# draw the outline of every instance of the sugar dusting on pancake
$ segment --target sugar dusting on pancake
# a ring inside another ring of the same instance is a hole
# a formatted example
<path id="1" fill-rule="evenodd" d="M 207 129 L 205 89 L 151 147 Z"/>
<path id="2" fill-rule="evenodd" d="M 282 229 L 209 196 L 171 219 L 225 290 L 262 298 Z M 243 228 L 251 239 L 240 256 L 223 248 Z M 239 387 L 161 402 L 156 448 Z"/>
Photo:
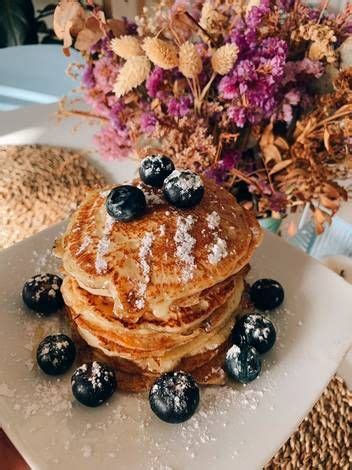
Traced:
<path id="1" fill-rule="evenodd" d="M 213 264 L 217 264 L 220 260 L 228 255 L 227 249 L 227 245 L 226 241 L 219 236 L 218 228 L 220 223 L 220 217 L 218 212 L 214 211 L 207 216 L 208 227 L 212 232 L 214 236 L 214 241 L 212 245 L 210 245 L 209 250 L 208 259 L 209 263 Z"/>
<path id="2" fill-rule="evenodd" d="M 195 267 L 195 259 L 192 253 L 194 247 L 196 243 L 195 239 L 191 234 L 191 230 L 195 222 L 194 216 L 189 215 L 186 217 L 181 216 L 177 217 L 176 226 L 176 232 L 174 238 L 176 245 L 176 256 L 179 260 L 181 267 L 181 273 L 180 277 L 183 282 L 187 282 L 193 278 L 193 274 Z"/>
<path id="3" fill-rule="evenodd" d="M 141 242 L 140 251 L 139 249 L 140 265 L 141 269 L 143 278 L 139 285 L 137 293 L 138 297 L 136 301 L 136 305 L 138 309 L 142 309 L 144 306 L 145 300 L 144 298 L 147 286 L 150 280 L 150 266 L 148 263 L 148 259 L 151 255 L 151 249 L 154 237 L 151 232 L 147 232 L 144 236 Z"/>
<path id="4" fill-rule="evenodd" d="M 106 214 L 105 225 L 104 224 L 103 234 L 98 244 L 96 256 L 95 265 L 96 271 L 100 274 L 107 270 L 107 262 L 105 256 L 108 252 L 110 244 L 110 235 L 113 225 L 115 221 L 110 215 Z"/>

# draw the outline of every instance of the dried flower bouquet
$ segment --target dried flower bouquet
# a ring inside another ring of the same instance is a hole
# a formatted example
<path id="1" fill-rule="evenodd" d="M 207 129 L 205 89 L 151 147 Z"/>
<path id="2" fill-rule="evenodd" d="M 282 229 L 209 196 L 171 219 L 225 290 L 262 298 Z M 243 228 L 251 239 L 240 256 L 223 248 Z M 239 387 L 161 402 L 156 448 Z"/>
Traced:
<path id="1" fill-rule="evenodd" d="M 176 163 L 205 173 L 230 189 L 244 205 L 255 208 L 259 216 L 283 214 L 309 203 L 313 211 L 317 229 L 320 233 L 348 195 L 338 182 L 352 174 L 352 129 L 352 5 L 336 16 L 326 11 L 327 0 L 319 9 L 310 8 L 297 0 L 252 0 L 248 2 L 223 0 L 201 2 L 182 0 L 157 2 L 155 8 L 145 10 L 135 21 L 106 19 L 102 11 L 88 0 L 86 10 L 75 0 L 61 0 L 55 12 L 54 23 L 55 31 L 63 41 L 66 54 L 72 44 L 81 51 L 86 61 L 82 79 L 84 98 L 92 107 L 92 115 L 102 120 L 102 127 L 95 139 L 102 155 L 108 158 L 119 158 L 132 153 L 141 157 L 148 151 L 157 150 L 171 156 Z M 75 112 L 62 106 L 61 113 Z"/>

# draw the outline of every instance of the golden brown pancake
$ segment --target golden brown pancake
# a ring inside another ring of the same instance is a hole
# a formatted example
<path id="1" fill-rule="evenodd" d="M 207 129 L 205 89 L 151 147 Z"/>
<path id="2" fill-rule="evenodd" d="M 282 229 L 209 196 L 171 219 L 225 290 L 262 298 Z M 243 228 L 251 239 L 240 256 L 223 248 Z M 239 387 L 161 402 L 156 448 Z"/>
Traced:
<path id="1" fill-rule="evenodd" d="M 99 305 L 96 298 L 94 304 L 90 303 L 91 294 L 83 292 L 71 279 L 66 279 L 63 291 L 66 304 L 69 308 L 72 321 L 76 324 L 79 332 L 90 346 L 100 348 L 106 355 L 117 356 L 133 361 L 142 368 L 161 373 L 172 369 L 184 356 L 196 354 L 206 349 L 215 349 L 227 336 L 233 325 L 235 319 L 233 313 L 239 305 L 243 289 L 243 280 L 239 275 L 236 284 L 226 302 L 220 303 L 199 317 L 199 321 L 186 329 L 175 328 L 171 331 L 154 330 L 154 325 L 146 321 L 132 329 L 124 325 L 113 315 L 111 305 L 109 314 L 107 305 L 101 297 L 103 304 Z"/>
<path id="2" fill-rule="evenodd" d="M 85 201 L 74 214 L 65 233 L 57 247 L 57 252 L 62 258 L 65 272 L 74 277 L 81 286 L 92 293 L 112 297 L 114 301 L 114 311 L 118 318 L 137 322 L 144 315 L 151 314 L 158 318 L 167 318 L 171 304 L 182 298 L 190 297 L 226 279 L 242 269 L 248 262 L 254 250 L 261 240 L 262 233 L 254 216 L 236 203 L 232 195 L 222 188 L 209 180 L 204 180 L 205 192 L 203 199 L 196 207 L 186 210 L 175 209 L 162 198 L 161 191 L 141 186 L 148 195 L 149 204 L 147 212 L 142 218 L 126 223 L 113 220 L 106 212 L 105 203 L 108 190 L 91 192 Z"/>
<path id="3" fill-rule="evenodd" d="M 240 312 L 249 260 L 262 238 L 262 232 L 254 216 L 238 205 L 232 195 L 211 181 L 204 179 L 205 192 L 202 201 L 191 209 L 177 209 L 166 202 L 160 190 L 147 187 L 139 181 L 133 181 L 145 192 L 148 209 L 143 217 L 126 223 L 113 220 L 107 213 L 105 204 L 110 188 L 100 191 L 92 191 L 73 215 L 66 231 L 56 245 L 56 254 L 62 258 L 65 279 L 61 288 L 72 327 L 82 346 L 85 358 L 89 357 L 110 363 L 117 371 L 119 389 L 135 391 L 146 389 L 162 372 L 179 369 L 191 372 L 200 384 L 224 383 L 224 373 L 221 366 L 236 317 Z"/>

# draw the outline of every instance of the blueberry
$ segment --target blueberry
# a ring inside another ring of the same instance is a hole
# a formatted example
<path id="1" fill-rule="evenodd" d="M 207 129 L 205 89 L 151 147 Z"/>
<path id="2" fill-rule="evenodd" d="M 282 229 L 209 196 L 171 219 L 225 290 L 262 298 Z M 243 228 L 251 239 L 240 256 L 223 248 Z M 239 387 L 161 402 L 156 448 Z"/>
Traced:
<path id="1" fill-rule="evenodd" d="M 231 343 L 241 347 L 242 345 L 247 344 L 247 339 L 243 329 L 242 329 L 235 327 L 238 325 L 235 325 L 235 326 L 232 332 L 231 339 Z"/>
<path id="2" fill-rule="evenodd" d="M 143 182 L 148 185 L 154 187 L 161 188 L 164 182 L 165 178 L 169 176 L 173 172 L 175 168 L 173 162 L 169 157 L 162 155 L 156 155 L 148 156 L 142 160 L 139 170 L 140 177 Z"/>
<path id="3" fill-rule="evenodd" d="M 261 370 L 261 362 L 260 357 L 256 349 L 248 344 L 244 344 L 241 346 L 234 344 L 227 352 L 225 362 L 225 369 L 229 377 L 243 384 L 246 384 L 254 380 L 259 374 Z"/>
<path id="4" fill-rule="evenodd" d="M 276 331 L 272 322 L 262 314 L 251 313 L 243 316 L 237 323 L 234 330 L 234 333 L 239 334 L 245 337 L 247 343 L 255 348 L 261 354 L 262 354 L 270 350 L 273 346 L 276 340 Z"/>
<path id="5" fill-rule="evenodd" d="M 195 412 L 199 403 L 199 387 L 190 374 L 180 371 L 175 372 L 168 372 L 161 375 L 152 387 L 149 394 L 150 405 L 153 412 L 162 420 L 169 423 L 180 423 L 189 419 Z"/>
<path id="6" fill-rule="evenodd" d="M 201 201 L 204 194 L 204 187 L 201 178 L 196 174 L 188 170 L 175 170 L 165 179 L 163 189 L 165 198 L 173 205 L 179 208 L 190 208 L 195 206 Z"/>
<path id="7" fill-rule="evenodd" d="M 108 213 L 111 217 L 120 221 L 127 222 L 137 218 L 144 214 L 146 207 L 146 200 L 143 191 L 137 187 L 129 185 L 122 185 L 111 190 L 106 201 L 106 208 Z"/>
<path id="8" fill-rule="evenodd" d="M 253 284 L 250 289 L 250 297 L 255 307 L 261 310 L 271 310 L 276 308 L 281 305 L 284 299 L 284 292 L 283 288 L 280 283 L 274 280 L 270 279 L 260 279 Z"/>
<path id="9" fill-rule="evenodd" d="M 115 374 L 112 368 L 105 364 L 96 361 L 92 362 L 86 363 L 76 369 L 71 379 L 72 392 L 75 398 L 84 405 L 90 407 L 96 407 L 100 405 L 110 398 L 115 391 L 117 386 Z"/>
<path id="10" fill-rule="evenodd" d="M 57 375 L 65 373 L 73 364 L 76 354 L 75 346 L 72 340 L 64 334 L 58 334 L 54 335 L 50 335 L 42 340 L 37 349 L 37 362 L 40 368 L 48 375 Z"/>
<path id="11" fill-rule="evenodd" d="M 25 304 L 31 309 L 43 315 L 47 315 L 56 311 L 63 307 L 64 303 L 60 289 L 62 283 L 62 279 L 56 275 L 47 273 L 45 274 L 38 274 L 26 281 L 23 287 L 22 294 L 22 298 Z"/>

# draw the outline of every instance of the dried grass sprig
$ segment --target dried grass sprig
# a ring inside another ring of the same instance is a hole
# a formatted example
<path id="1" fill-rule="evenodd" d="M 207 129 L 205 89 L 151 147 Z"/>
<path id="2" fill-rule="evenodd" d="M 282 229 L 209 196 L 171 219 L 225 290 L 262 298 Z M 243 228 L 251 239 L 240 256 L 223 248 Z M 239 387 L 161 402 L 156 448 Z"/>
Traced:
<path id="1" fill-rule="evenodd" d="M 137 87 L 143 83 L 147 78 L 150 72 L 150 63 L 148 59 L 144 56 L 135 56 L 127 59 L 127 60 L 121 69 L 118 76 L 113 88 L 113 92 L 119 97 L 123 96 L 133 89 Z"/>
<path id="2" fill-rule="evenodd" d="M 145 55 L 141 47 L 140 43 L 137 38 L 133 36 L 129 36 L 125 35 L 118 38 L 113 38 L 110 43 L 111 50 L 117 55 L 123 59 L 127 59 L 134 56 Z"/>
<path id="3" fill-rule="evenodd" d="M 179 52 L 179 69 L 184 76 L 188 78 L 195 78 L 201 73 L 202 69 L 202 61 L 195 45 L 188 41 L 181 45 Z"/>
<path id="4" fill-rule="evenodd" d="M 228 74 L 234 65 L 237 59 L 238 53 L 238 48 L 236 44 L 231 44 L 229 43 L 215 50 L 211 58 L 212 67 L 215 73 L 222 75 Z"/>
<path id="5" fill-rule="evenodd" d="M 178 59 L 177 48 L 170 42 L 155 37 L 151 38 L 146 38 L 143 43 L 142 47 L 150 61 L 154 64 L 166 70 L 172 69 L 178 65 Z"/>

